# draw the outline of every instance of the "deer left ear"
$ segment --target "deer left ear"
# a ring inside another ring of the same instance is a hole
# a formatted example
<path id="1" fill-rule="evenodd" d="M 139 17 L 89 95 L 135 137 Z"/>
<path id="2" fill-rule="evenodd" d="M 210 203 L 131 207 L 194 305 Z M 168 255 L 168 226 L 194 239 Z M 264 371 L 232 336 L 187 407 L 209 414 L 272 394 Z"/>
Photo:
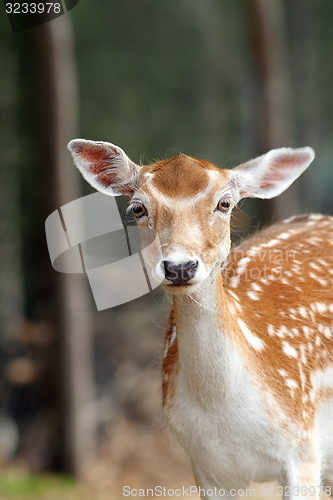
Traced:
<path id="1" fill-rule="evenodd" d="M 278 196 L 288 188 L 303 172 L 311 163 L 315 156 L 313 149 L 309 147 L 295 149 L 287 148 L 274 149 L 263 155 L 237 167 L 231 171 L 232 177 L 231 182 L 235 188 L 237 201 L 243 197 L 272 198 Z"/>
<path id="2" fill-rule="evenodd" d="M 104 142 L 98 142 L 81 139 L 76 139 L 69 142 L 68 148 L 72 155 L 75 164 L 85 179 L 90 184 L 96 189 L 104 194 L 113 196 L 124 195 L 131 198 L 134 192 L 137 188 L 138 179 L 138 175 L 140 167 L 132 162 L 121 148 L 110 143 Z"/>

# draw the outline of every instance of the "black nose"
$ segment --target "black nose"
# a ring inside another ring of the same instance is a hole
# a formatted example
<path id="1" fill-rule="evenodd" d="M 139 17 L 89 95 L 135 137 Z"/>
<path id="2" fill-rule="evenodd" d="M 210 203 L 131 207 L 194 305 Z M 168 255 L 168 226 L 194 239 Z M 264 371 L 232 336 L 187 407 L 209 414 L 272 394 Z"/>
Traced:
<path id="1" fill-rule="evenodd" d="M 188 282 L 192 278 L 195 276 L 198 265 L 198 261 L 190 261 L 186 263 L 177 265 L 173 265 L 170 261 L 163 261 L 164 265 L 165 274 L 165 278 L 170 281 L 174 284 L 184 284 Z"/>

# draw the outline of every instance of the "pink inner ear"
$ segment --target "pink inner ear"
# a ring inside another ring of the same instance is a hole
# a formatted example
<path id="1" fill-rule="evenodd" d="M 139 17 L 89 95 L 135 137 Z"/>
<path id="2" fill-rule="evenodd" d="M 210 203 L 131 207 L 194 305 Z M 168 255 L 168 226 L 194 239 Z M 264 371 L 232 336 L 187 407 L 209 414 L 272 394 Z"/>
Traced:
<path id="1" fill-rule="evenodd" d="M 305 160 L 304 155 L 300 154 L 296 155 L 297 154 L 282 154 L 277 158 L 275 159 L 272 166 L 272 170 L 269 171 L 264 179 L 260 187 L 263 189 L 269 188 L 273 186 L 278 182 L 288 177 L 288 173 L 293 173 L 294 169 L 299 167 Z"/>
<path id="2" fill-rule="evenodd" d="M 119 152 L 115 150 L 109 151 L 101 148 L 95 147 L 89 147 L 91 148 L 81 150 L 80 155 L 89 165 L 90 172 L 97 177 L 98 181 L 104 185 L 111 185 L 116 184 L 118 180 L 114 163 L 117 163 L 119 156 Z"/>

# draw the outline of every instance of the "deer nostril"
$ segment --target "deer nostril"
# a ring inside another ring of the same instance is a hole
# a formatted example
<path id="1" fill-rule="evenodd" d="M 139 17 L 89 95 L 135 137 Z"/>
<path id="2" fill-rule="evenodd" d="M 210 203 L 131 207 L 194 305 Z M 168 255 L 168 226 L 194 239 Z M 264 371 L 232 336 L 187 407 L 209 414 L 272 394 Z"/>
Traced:
<path id="1" fill-rule="evenodd" d="M 196 270 L 198 266 L 198 261 L 189 261 L 183 264 L 174 265 L 169 261 L 163 261 L 164 268 L 165 278 L 170 281 L 174 284 L 184 284 L 190 280 L 196 274 Z"/>
<path id="2" fill-rule="evenodd" d="M 188 270 L 189 269 L 196 269 L 198 266 L 198 261 L 189 261 L 188 263 L 184 264 L 184 269 Z"/>

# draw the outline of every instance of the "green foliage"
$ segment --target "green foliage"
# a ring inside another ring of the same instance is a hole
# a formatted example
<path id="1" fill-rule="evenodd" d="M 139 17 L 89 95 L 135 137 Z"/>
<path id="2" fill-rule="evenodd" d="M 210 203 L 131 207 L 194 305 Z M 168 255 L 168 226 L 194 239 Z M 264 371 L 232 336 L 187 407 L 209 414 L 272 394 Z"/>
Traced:
<path id="1" fill-rule="evenodd" d="M 48 498 L 58 498 L 58 494 L 63 499 L 69 498 L 77 491 L 80 486 L 73 478 L 63 475 L 45 475 L 39 474 L 33 475 L 11 471 L 7 473 L 0 475 L 0 498 L 17 500 L 25 499 L 30 500 L 39 500 L 48 495 Z"/>

